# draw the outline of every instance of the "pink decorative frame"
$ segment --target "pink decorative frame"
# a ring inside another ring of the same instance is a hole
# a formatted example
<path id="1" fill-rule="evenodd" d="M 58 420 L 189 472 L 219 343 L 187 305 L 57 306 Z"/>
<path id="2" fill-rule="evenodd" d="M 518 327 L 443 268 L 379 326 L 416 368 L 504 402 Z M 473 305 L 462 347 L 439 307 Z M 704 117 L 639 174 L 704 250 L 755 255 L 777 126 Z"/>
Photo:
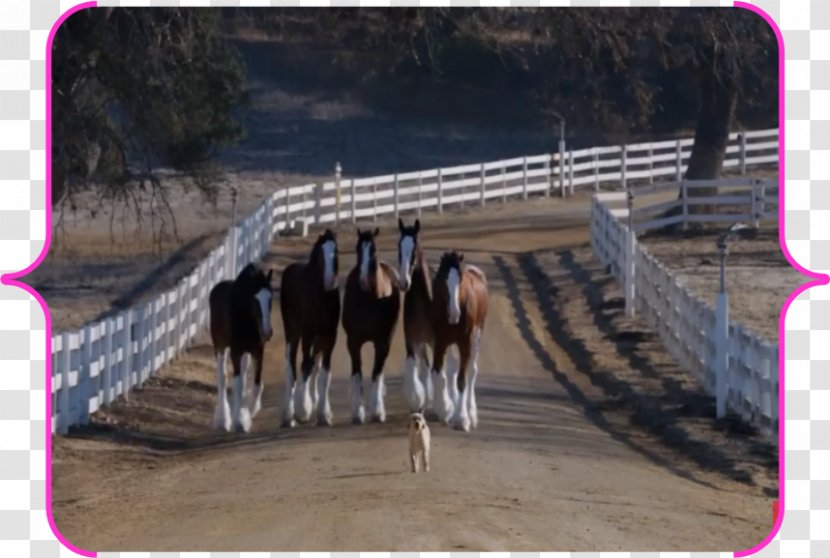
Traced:
<path id="1" fill-rule="evenodd" d="M 779 317 L 779 417 L 785 417 L 785 316 L 790 306 L 799 295 L 809 288 L 830 283 L 830 278 L 825 274 L 812 272 L 799 264 L 792 256 L 787 246 L 785 236 L 785 123 L 785 88 L 784 84 L 785 62 L 783 38 L 779 28 L 772 18 L 757 6 L 745 2 L 735 1 L 734 7 L 748 10 L 763 18 L 775 33 L 778 42 L 779 56 L 779 240 L 782 251 L 788 262 L 797 270 L 811 279 L 788 296 Z M 39 266 L 48 253 L 51 243 L 52 217 L 47 205 L 45 218 L 46 234 L 43 248 L 36 260 L 23 270 L 3 275 L 0 279 L 2 284 L 21 288 L 32 296 L 42 308 L 45 318 L 46 349 L 45 360 L 46 387 L 51 385 L 51 337 L 52 333 L 51 318 L 46 302 L 40 294 L 28 285 L 18 280 Z M 80 3 L 61 15 L 52 27 L 48 36 L 45 68 L 46 72 L 46 129 L 45 140 L 46 162 L 46 202 L 51 199 L 52 160 L 51 62 L 53 41 L 58 28 L 72 15 L 82 10 L 97 7 L 97 1 Z M 754 547 L 733 553 L 736 558 L 750 556 L 761 551 L 775 538 L 783 523 L 785 495 L 785 430 L 783 420 L 779 420 L 779 497 L 778 512 L 772 529 L 768 535 Z M 82 556 L 96 557 L 98 553 L 76 547 L 62 535 L 56 526 L 52 512 L 52 462 L 51 441 L 46 446 L 46 474 L 45 479 L 46 513 L 50 527 L 56 538 L 68 549 Z M 52 434 L 52 399 L 50 388 L 46 393 L 46 439 L 50 441 Z"/>

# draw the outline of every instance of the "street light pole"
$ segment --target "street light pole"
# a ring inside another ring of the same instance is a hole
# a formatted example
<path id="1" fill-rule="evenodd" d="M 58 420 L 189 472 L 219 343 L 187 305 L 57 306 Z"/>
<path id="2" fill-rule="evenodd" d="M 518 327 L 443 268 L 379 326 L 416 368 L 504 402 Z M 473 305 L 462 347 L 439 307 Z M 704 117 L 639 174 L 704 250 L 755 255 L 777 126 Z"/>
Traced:
<path id="1" fill-rule="evenodd" d="M 748 228 L 746 224 L 736 223 L 719 235 L 717 242 L 720 269 L 719 290 L 716 299 L 715 344 L 715 359 L 714 364 L 716 399 L 716 417 L 720 419 L 724 418 L 727 412 L 729 357 L 728 353 L 729 331 L 728 297 L 725 280 L 725 267 L 727 252 L 727 240 L 740 230 Z"/>

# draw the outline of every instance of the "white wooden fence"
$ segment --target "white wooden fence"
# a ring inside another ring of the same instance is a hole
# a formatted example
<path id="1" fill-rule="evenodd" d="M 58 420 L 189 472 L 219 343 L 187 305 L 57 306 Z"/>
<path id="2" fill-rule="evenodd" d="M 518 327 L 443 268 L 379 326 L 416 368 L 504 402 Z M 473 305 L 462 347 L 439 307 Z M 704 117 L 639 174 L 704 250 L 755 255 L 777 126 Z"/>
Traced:
<path id="1" fill-rule="evenodd" d="M 230 230 L 224 242 L 173 289 L 137 306 L 79 329 L 52 336 L 52 432 L 66 433 L 71 425 L 86 424 L 90 414 L 120 396 L 126 395 L 190 345 L 208 321 L 208 294 L 214 283 L 234 276 L 238 270 L 265 254 L 274 236 L 297 221 L 314 224 L 337 223 L 346 220 L 373 219 L 382 215 L 429 210 L 441 212 L 448 207 L 485 206 L 489 201 L 573 193 L 575 188 L 588 185 L 599 191 L 601 184 L 611 182 L 618 188 L 632 182 L 653 182 L 656 176 L 680 176 L 691 153 L 692 139 L 593 148 L 549 154 L 519 157 L 507 160 L 365 178 L 337 178 L 330 182 L 293 187 L 272 193 L 248 218 Z M 726 167 L 777 163 L 777 129 L 741 134 L 731 134 Z"/>
<path id="2" fill-rule="evenodd" d="M 637 222 L 637 217 L 664 211 L 678 204 L 659 203 L 643 208 L 632 209 L 630 222 L 635 234 L 629 234 L 628 192 L 597 193 L 593 196 L 591 210 L 591 240 L 594 253 L 623 286 L 627 310 L 644 318 L 649 327 L 658 333 L 665 347 L 679 364 L 698 378 L 708 393 L 715 396 L 719 414 L 729 409 L 773 438 L 778 430 L 778 345 L 747 332 L 740 324 L 728 320 L 728 295 L 718 293 L 715 307 L 707 303 L 681 285 L 676 277 L 635 239 L 637 231 L 674 223 L 709 221 L 749 222 L 757 224 L 759 220 L 777 218 L 777 212 L 769 211 L 772 201 L 757 193 L 769 191 L 772 186 L 768 181 L 724 180 L 719 184 L 726 189 L 748 187 L 748 196 L 731 192 L 710 199 L 707 203 L 715 204 L 724 199 L 731 205 L 736 205 L 739 199 L 745 206 L 743 213 L 699 215 L 688 215 L 685 209 L 679 220 L 660 218 Z M 635 188 L 632 204 L 643 191 Z M 680 184 L 674 183 L 672 191 L 677 192 Z"/>

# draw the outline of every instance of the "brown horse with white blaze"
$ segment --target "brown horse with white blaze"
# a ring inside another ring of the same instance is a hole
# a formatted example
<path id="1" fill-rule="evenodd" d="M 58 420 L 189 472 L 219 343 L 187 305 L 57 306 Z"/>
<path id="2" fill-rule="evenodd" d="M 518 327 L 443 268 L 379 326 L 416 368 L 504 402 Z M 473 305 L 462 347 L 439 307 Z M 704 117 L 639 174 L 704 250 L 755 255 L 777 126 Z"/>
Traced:
<path id="1" fill-rule="evenodd" d="M 217 403 L 213 419 L 213 428 L 228 431 L 233 427 L 237 431 L 249 432 L 252 419 L 260 409 L 263 386 L 261 381 L 264 349 L 265 343 L 272 337 L 271 318 L 271 308 L 272 294 L 271 281 L 273 270 L 269 270 L 267 274 L 254 264 L 248 264 L 235 279 L 222 281 L 213 287 L 209 295 L 210 321 L 210 331 L 216 359 L 217 373 Z M 229 350 L 233 370 L 233 406 L 229 409 L 226 387 L 226 358 Z M 242 359 L 248 353 L 254 361 L 255 371 L 255 382 L 252 391 L 246 389 L 247 371 L 243 370 Z M 249 391 L 254 400 L 243 401 L 243 395 Z"/>
<path id="2" fill-rule="evenodd" d="M 435 375 L 436 411 L 440 419 L 457 429 L 467 431 L 478 424 L 477 407 L 475 395 L 475 385 L 478 373 L 478 354 L 488 307 L 488 294 L 486 277 L 480 269 L 464 262 L 464 255 L 454 251 L 445 253 L 442 257 L 433 284 L 432 320 L 434 332 L 434 352 L 433 371 Z M 457 345 L 460 359 L 458 371 L 456 375 L 457 395 L 454 401 L 449 396 L 447 379 L 443 370 L 444 358 L 450 345 Z M 469 386 L 467 380 L 468 366 L 472 369 Z"/>
<path id="3" fill-rule="evenodd" d="M 370 414 L 374 422 L 385 422 L 383 367 L 390 349 L 400 310 L 400 299 L 397 273 L 392 267 L 377 258 L 375 240 L 379 233 L 377 228 L 373 231 L 357 231 L 357 264 L 348 275 L 344 294 L 342 323 L 347 337 L 347 344 L 352 364 L 352 419 L 355 424 L 363 423 L 365 418 L 362 381 L 361 350 L 364 343 L 371 342 L 374 346 L 375 354 L 372 376 L 372 394 L 370 400 Z"/>
<path id="4" fill-rule="evenodd" d="M 331 359 L 336 341 L 341 308 L 338 284 L 338 251 L 336 235 L 329 228 L 316 239 L 307 263 L 293 263 L 284 269 L 281 280 L 280 304 L 286 342 L 285 395 L 281 426 L 294 426 L 296 422 L 308 422 L 316 407 L 318 424 L 331 426 L 332 422 L 329 394 L 331 379 Z M 296 374 L 296 358 L 301 343 L 302 347 L 301 375 Z M 319 372 L 314 372 L 315 362 L 318 363 Z"/>
<path id="5" fill-rule="evenodd" d="M 403 320 L 406 355 L 403 379 L 404 395 L 411 412 L 421 412 L 432 403 L 433 389 L 430 368 L 429 350 L 432 345 L 434 336 L 431 316 L 432 294 L 432 285 L 431 270 L 420 246 L 420 222 L 417 218 L 413 225 L 408 227 L 399 218 L 399 227 L 400 237 L 398 245 L 399 270 L 401 287 L 404 292 Z"/>

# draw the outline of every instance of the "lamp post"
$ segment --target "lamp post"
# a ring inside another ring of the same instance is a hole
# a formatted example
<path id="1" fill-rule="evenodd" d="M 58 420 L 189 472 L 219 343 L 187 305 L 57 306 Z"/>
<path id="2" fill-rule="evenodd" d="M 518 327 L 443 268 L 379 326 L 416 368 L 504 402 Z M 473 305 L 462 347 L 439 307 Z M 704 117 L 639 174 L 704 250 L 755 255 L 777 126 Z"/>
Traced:
<path id="1" fill-rule="evenodd" d="M 748 228 L 745 224 L 735 223 L 717 237 L 717 245 L 719 256 L 719 290 L 716 299 L 715 344 L 715 360 L 714 364 L 716 397 L 716 415 L 718 419 L 725 418 L 727 410 L 729 360 L 728 352 L 729 330 L 728 301 L 725 279 L 725 267 L 727 251 L 727 241 L 740 230 Z"/>
<path id="2" fill-rule="evenodd" d="M 559 142 L 558 146 L 559 150 L 559 177 L 561 192 L 561 196 L 565 197 L 564 168 L 565 138 L 565 133 L 566 119 L 559 113 L 555 111 L 551 111 L 552 115 L 559 120 Z"/>
<path id="3" fill-rule="evenodd" d="M 725 266 L 727 251 L 727 241 L 736 233 L 741 230 L 748 228 L 747 225 L 740 223 L 735 223 L 718 236 L 717 245 L 719 253 L 720 276 L 719 287 L 719 293 L 726 294 L 725 277 Z"/>

